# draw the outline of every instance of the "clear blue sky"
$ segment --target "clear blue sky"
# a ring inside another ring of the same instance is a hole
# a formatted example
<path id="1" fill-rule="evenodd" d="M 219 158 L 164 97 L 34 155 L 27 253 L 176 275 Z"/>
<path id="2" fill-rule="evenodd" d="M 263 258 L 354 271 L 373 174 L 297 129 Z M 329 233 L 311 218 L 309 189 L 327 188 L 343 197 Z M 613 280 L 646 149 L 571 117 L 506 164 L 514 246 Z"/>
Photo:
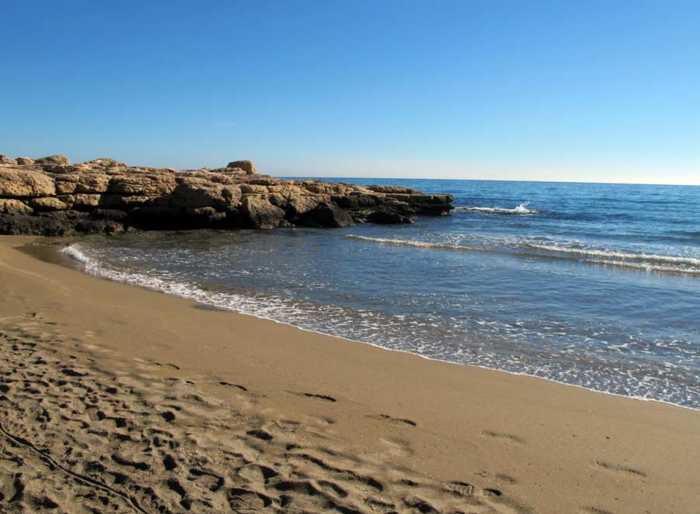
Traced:
<path id="1" fill-rule="evenodd" d="M 63 153 L 76 162 L 106 155 L 134 164 L 180 167 L 219 166 L 238 158 L 252 158 L 261 171 L 281 175 L 359 176 L 635 182 L 700 184 L 700 3 L 696 0 L 428 0 L 62 1 L 2 1 L 0 37 L 0 152 L 16 157 Z"/>

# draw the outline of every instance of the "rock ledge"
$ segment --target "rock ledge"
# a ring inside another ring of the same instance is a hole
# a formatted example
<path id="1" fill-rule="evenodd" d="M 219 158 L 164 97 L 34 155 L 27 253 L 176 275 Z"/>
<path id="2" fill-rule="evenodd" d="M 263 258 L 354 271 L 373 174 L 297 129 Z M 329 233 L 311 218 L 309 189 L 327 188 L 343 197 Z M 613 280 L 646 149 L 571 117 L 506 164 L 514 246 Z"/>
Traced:
<path id="1" fill-rule="evenodd" d="M 386 223 L 410 223 L 416 215 L 447 215 L 452 209 L 452 196 L 448 194 L 423 194 L 414 189 L 395 186 L 362 186 L 345 183 L 332 183 L 319 180 L 285 180 L 257 173 L 251 160 L 233 161 L 223 168 L 178 171 L 166 168 L 132 167 L 110 158 L 103 158 L 72 165 L 66 157 L 55 155 L 34 160 L 26 157 L 15 159 L 0 155 L 0 234 L 55 236 L 73 233 L 115 233 L 131 229 L 150 230 L 185 229 L 231 229 L 242 228 L 271 229 L 281 226 L 344 227 L 363 222 Z"/>

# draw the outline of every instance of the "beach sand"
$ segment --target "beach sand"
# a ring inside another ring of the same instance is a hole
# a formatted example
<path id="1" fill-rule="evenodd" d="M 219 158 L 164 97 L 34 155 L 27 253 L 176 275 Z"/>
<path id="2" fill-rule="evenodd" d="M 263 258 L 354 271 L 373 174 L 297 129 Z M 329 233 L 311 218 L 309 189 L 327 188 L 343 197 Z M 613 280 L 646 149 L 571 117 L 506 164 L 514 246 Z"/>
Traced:
<path id="1" fill-rule="evenodd" d="M 202 308 L 194 302 L 92 277 L 74 269 L 37 259 L 17 249 L 33 239 L 4 237 L 0 241 L 0 512 L 164 512 L 519 513 L 639 514 L 700 512 L 700 411 L 600 394 L 537 379 L 440 362 L 308 332 L 252 317 Z"/>

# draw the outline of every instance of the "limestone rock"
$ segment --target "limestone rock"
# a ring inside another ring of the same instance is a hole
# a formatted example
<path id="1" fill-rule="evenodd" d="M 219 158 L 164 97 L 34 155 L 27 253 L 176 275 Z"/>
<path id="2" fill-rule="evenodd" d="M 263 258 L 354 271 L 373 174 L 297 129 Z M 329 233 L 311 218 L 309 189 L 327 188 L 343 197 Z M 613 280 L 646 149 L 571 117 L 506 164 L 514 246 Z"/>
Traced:
<path id="1" fill-rule="evenodd" d="M 215 207 L 223 210 L 235 208 L 240 202 L 242 194 L 240 188 L 236 186 L 224 186 L 203 181 L 191 181 L 178 184 L 172 192 L 169 198 L 169 205 L 176 207 L 188 207 L 190 208 Z"/>
<path id="2" fill-rule="evenodd" d="M 27 157 L 18 157 L 16 160 L 18 165 L 31 165 L 35 164 L 35 163 L 34 159 Z"/>
<path id="3" fill-rule="evenodd" d="M 91 172 L 89 173 L 82 173 L 77 176 L 77 182 L 75 188 L 72 192 L 93 194 L 98 193 L 105 193 L 108 189 L 111 179 L 111 177 L 102 173 Z"/>
<path id="4" fill-rule="evenodd" d="M 16 165 L 18 164 L 17 160 L 11 158 L 5 155 L 0 154 L 0 164 Z"/>
<path id="5" fill-rule="evenodd" d="M 266 199 L 251 196 L 244 198 L 242 205 L 244 211 L 247 215 L 249 224 L 252 228 L 263 229 L 270 229 L 278 227 L 281 223 L 285 216 L 285 211 L 273 205 Z"/>
<path id="6" fill-rule="evenodd" d="M 410 223 L 415 215 L 446 215 L 452 208 L 452 196 L 441 194 L 424 195 L 413 189 L 399 186 L 362 186 L 346 183 L 329 183 L 319 180 L 287 180 L 256 174 L 253 162 L 233 161 L 228 168 L 179 171 L 163 168 L 131 167 L 108 157 L 72 165 L 62 156 L 40 158 L 35 166 L 30 159 L 16 165 L 6 159 L 0 166 L 0 233 L 50 235 L 66 234 L 75 231 L 89 233 L 111 233 L 131 229 L 229 229 L 243 227 L 269 229 L 280 226 L 347 227 L 356 222 L 393 223 Z"/>
<path id="7" fill-rule="evenodd" d="M 99 168 L 115 168 L 119 167 L 126 168 L 127 165 L 114 159 L 104 157 L 85 162 L 84 164 L 92 168 L 98 167 Z"/>
<path id="8" fill-rule="evenodd" d="M 389 193 L 412 194 L 420 194 L 420 191 L 415 189 L 401 186 L 381 185 L 371 185 L 366 188 L 372 191 L 380 193 Z"/>
<path id="9" fill-rule="evenodd" d="M 50 156 L 44 157 L 36 159 L 35 164 L 43 166 L 45 165 L 50 166 L 65 166 L 70 165 L 70 161 L 67 157 L 59 155 L 54 155 Z"/>
<path id="10" fill-rule="evenodd" d="M 66 210 L 69 208 L 69 204 L 56 197 L 43 197 L 39 198 L 34 198 L 29 201 L 29 205 L 36 211 L 57 211 Z"/>
<path id="11" fill-rule="evenodd" d="M 33 209 L 24 203 L 18 200 L 14 199 L 0 199 L 0 214 L 31 214 L 33 211 Z"/>
<path id="12" fill-rule="evenodd" d="M 238 168 L 244 170 L 248 175 L 252 175 L 256 174 L 256 170 L 255 166 L 253 162 L 248 160 L 242 160 L 230 162 L 227 166 L 227 168 Z"/>
<path id="13" fill-rule="evenodd" d="M 133 173 L 113 177 L 109 182 L 107 192 L 115 194 L 161 196 L 171 193 L 176 187 L 175 177 L 170 173 Z"/>
<path id="14" fill-rule="evenodd" d="M 323 200 L 323 198 L 316 195 L 312 195 L 296 193 L 293 193 L 289 195 L 287 202 L 288 209 L 293 216 L 299 216 L 305 214 L 318 206 Z"/>
<path id="15" fill-rule="evenodd" d="M 0 168 L 0 198 L 34 197 L 47 196 L 52 196 L 56 194 L 56 190 L 54 180 L 47 175 L 36 171 L 14 168 Z"/>
<path id="16" fill-rule="evenodd" d="M 301 217 L 301 223 L 306 226 L 318 228 L 335 228 L 348 227 L 354 225 L 354 221 L 351 215 L 346 211 L 331 203 L 323 202 L 313 209 L 309 211 Z"/>

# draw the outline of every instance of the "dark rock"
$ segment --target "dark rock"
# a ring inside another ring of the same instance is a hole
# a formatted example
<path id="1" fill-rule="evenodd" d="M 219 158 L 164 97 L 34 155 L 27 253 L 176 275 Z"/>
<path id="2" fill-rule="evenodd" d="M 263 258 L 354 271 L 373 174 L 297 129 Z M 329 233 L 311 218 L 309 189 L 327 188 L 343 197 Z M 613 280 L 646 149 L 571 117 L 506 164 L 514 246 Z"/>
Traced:
<path id="1" fill-rule="evenodd" d="M 390 209 L 381 209 L 372 212 L 365 218 L 368 221 L 379 224 L 407 224 L 413 222 L 412 217 Z"/>
<path id="2" fill-rule="evenodd" d="M 74 224 L 68 220 L 60 220 L 48 217 L 21 215 L 0 215 L 0 234 L 17 235 L 52 236 L 62 236 L 67 235 L 74 229 Z"/>
<path id="3" fill-rule="evenodd" d="M 248 224 L 251 228 L 266 229 L 271 229 L 279 226 L 285 216 L 285 211 L 280 208 L 273 205 L 266 199 L 249 196 L 244 199 L 242 206 L 244 211 L 247 215 Z"/>
<path id="4" fill-rule="evenodd" d="M 444 215 L 451 211 L 452 195 L 424 195 L 411 188 L 395 186 L 365 186 L 343 183 L 329 183 L 319 180 L 287 180 L 254 174 L 254 165 L 248 161 L 231 162 L 229 168 L 179 171 L 161 168 L 131 167 L 108 157 L 73 165 L 60 155 L 39 159 L 36 165 L 0 164 L 0 213 L 3 217 L 0 233 L 54 235 L 73 232 L 112 233 L 133 228 L 148 230 L 213 228 L 218 229 L 248 228 L 269 229 L 280 226 L 347 227 L 356 222 L 409 223 L 415 215 Z"/>
<path id="5" fill-rule="evenodd" d="M 401 186 L 381 185 L 370 185 L 366 188 L 372 191 L 380 193 L 388 193 L 411 194 L 420 194 L 420 191 L 415 189 Z"/>
<path id="6" fill-rule="evenodd" d="M 317 228 L 335 228 L 348 227 L 354 225 L 354 221 L 351 215 L 336 205 L 328 202 L 323 202 L 313 209 L 304 214 L 299 220 L 302 225 Z"/>

